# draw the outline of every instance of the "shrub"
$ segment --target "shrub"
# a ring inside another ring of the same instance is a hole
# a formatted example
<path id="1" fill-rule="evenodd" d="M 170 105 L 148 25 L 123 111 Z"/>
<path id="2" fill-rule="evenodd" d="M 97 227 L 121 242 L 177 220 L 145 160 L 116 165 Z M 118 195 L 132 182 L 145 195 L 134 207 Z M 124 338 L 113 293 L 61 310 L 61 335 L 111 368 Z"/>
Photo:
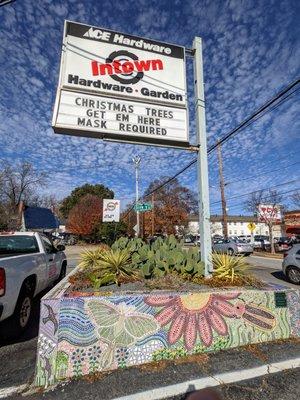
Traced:
<path id="1" fill-rule="evenodd" d="M 183 241 L 177 241 L 173 235 L 170 235 L 167 239 L 158 238 L 153 244 L 148 244 L 139 239 L 135 239 L 121 238 L 112 245 L 112 249 L 126 249 L 130 251 L 131 255 L 131 260 L 133 268 L 139 271 L 145 279 L 154 278 L 159 278 L 171 273 L 174 272 L 182 276 L 190 277 L 197 276 L 202 276 L 204 272 L 204 266 L 200 259 L 200 254 L 198 248 L 191 248 L 187 251 L 183 249 Z"/>
<path id="2" fill-rule="evenodd" d="M 101 286 L 113 283 L 119 284 L 128 280 L 137 280 L 137 273 L 132 269 L 130 252 L 126 249 L 121 250 L 105 249 L 101 248 L 93 251 L 89 250 L 81 254 L 81 260 L 79 267 L 86 273 L 94 288 L 98 288 Z"/>
<path id="3" fill-rule="evenodd" d="M 212 260 L 214 269 L 213 273 L 213 277 L 222 280 L 231 280 L 231 283 L 236 278 L 244 277 L 248 271 L 249 267 L 245 260 L 244 256 L 233 256 L 226 254 L 213 253 L 212 256 Z"/>

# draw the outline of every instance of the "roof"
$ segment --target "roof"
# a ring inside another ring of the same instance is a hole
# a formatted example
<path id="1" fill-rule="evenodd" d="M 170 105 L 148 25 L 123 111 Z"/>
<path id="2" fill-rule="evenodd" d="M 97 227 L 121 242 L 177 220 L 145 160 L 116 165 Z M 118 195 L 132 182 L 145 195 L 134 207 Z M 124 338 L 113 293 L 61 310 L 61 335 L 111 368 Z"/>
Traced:
<path id="1" fill-rule="evenodd" d="M 227 218 L 228 222 L 258 222 L 257 217 L 253 216 L 237 215 L 228 215 Z M 210 220 L 212 222 L 222 222 L 222 220 L 223 220 L 221 215 L 211 215 Z M 198 215 L 190 215 L 189 218 L 189 222 L 194 221 L 198 222 Z"/>
<path id="2" fill-rule="evenodd" d="M 58 221 L 57 219 L 50 209 L 46 208 L 36 207 L 25 207 L 23 212 L 25 228 L 28 230 L 33 229 L 54 229 L 58 228 Z"/>

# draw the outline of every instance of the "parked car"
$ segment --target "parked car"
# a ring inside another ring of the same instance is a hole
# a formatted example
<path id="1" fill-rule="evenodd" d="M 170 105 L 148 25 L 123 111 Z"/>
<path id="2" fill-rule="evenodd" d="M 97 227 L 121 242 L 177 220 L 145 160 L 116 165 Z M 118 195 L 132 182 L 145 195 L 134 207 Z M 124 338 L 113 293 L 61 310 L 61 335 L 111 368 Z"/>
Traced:
<path id="1" fill-rule="evenodd" d="M 19 333 L 25 329 L 30 319 L 32 307 L 32 299 L 39 293 L 48 287 L 58 282 L 66 275 L 67 263 L 66 257 L 63 251 L 65 248 L 61 245 L 55 247 L 49 238 L 43 234 L 32 232 L 17 232 L 13 233 L 0 233 L 0 321 L 3 321 L 10 317 L 15 333 Z"/>
<path id="2" fill-rule="evenodd" d="M 244 235 L 240 235 L 238 238 L 238 240 L 239 240 L 245 243 L 250 243 L 251 237 L 251 236 Z"/>
<path id="3" fill-rule="evenodd" d="M 294 284 L 300 285 L 300 244 L 294 244 L 285 254 L 284 252 L 284 257 L 282 265 L 282 269 L 284 274 L 288 280 L 290 282 Z"/>
<path id="4" fill-rule="evenodd" d="M 289 249 L 292 245 L 291 239 L 288 237 L 280 237 L 275 244 L 275 247 L 276 251 L 285 251 Z"/>
<path id="5" fill-rule="evenodd" d="M 269 250 L 271 245 L 270 246 L 270 241 L 268 236 L 262 235 L 255 235 L 254 238 L 254 245 L 253 243 L 254 248 L 265 250 Z"/>
<path id="6" fill-rule="evenodd" d="M 249 243 L 245 243 L 239 240 L 230 238 L 228 239 L 222 239 L 215 242 L 213 244 L 212 248 L 214 252 L 222 253 L 226 253 L 230 255 L 236 255 L 240 254 L 249 255 L 253 253 L 253 248 Z"/>

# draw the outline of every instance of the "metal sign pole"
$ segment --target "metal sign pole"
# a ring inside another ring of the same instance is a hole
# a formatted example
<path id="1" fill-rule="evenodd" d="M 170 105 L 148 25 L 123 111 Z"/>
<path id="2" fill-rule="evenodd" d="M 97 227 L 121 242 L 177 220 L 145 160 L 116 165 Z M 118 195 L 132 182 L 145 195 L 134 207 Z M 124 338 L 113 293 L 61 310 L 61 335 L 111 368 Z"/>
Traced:
<path id="1" fill-rule="evenodd" d="M 138 205 L 139 195 L 139 168 L 140 162 L 141 160 L 139 156 L 135 156 L 133 159 L 133 161 L 135 165 L 135 169 L 136 187 L 136 206 Z M 139 237 L 140 233 L 140 223 L 139 212 L 137 208 L 136 211 L 136 236 Z"/>
<path id="2" fill-rule="evenodd" d="M 205 265 L 205 276 L 208 277 L 212 271 L 211 250 L 210 214 L 209 207 L 209 196 L 208 173 L 207 148 L 206 128 L 205 119 L 205 108 L 204 95 L 203 74 L 202 51 L 202 39 L 196 36 L 193 42 L 194 56 L 194 63 L 195 107 L 196 120 L 197 140 L 199 146 L 197 166 L 198 166 L 198 188 L 199 210 L 200 244 L 201 242 L 201 259 Z"/>

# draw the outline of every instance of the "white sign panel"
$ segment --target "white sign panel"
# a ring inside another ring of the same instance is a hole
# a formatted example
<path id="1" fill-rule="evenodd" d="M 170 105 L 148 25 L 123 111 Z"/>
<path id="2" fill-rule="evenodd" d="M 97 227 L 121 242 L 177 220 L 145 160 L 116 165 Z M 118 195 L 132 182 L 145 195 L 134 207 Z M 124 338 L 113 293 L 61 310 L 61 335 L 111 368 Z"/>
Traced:
<path id="1" fill-rule="evenodd" d="M 156 143 L 165 141 L 178 142 L 183 143 L 188 140 L 186 127 L 187 123 L 185 109 L 167 107 L 115 99 L 113 100 L 103 96 L 99 96 L 82 94 L 70 91 L 62 90 L 61 95 L 57 118 L 55 122 L 56 127 L 65 133 L 76 134 L 90 136 L 101 138 L 105 137 L 109 138 L 133 140 L 137 142 L 147 141 Z"/>
<path id="2" fill-rule="evenodd" d="M 282 220 L 281 213 L 281 209 L 279 205 L 261 204 L 258 207 L 258 219 L 261 221 L 265 222 L 274 221 L 274 222 L 278 221 L 278 222 Z"/>
<path id="3" fill-rule="evenodd" d="M 167 145 L 184 147 L 188 146 L 188 126 L 185 63 L 185 51 L 183 47 L 168 44 L 87 25 L 66 21 L 65 26 L 59 85 L 53 119 L 54 132 L 105 138 L 108 134 L 110 139 Z M 74 98 L 80 94 L 90 95 L 90 100 L 96 104 L 98 95 L 98 103 L 103 102 L 115 104 L 115 108 L 101 107 L 86 107 L 105 114 L 97 127 L 93 122 L 88 126 L 77 123 L 80 112 L 80 106 L 72 103 L 70 92 L 75 92 Z M 130 121 L 122 120 L 117 122 L 128 122 L 125 129 L 118 129 L 119 123 L 115 123 L 115 117 L 110 114 L 119 111 L 118 104 L 124 104 L 129 112 L 124 113 L 131 114 Z M 131 130 L 131 125 L 138 125 L 146 126 L 135 131 Z M 71 103 L 66 103 L 68 95 Z M 98 131 L 98 135 L 90 134 Z M 175 117 L 179 117 L 178 124 Z"/>
<path id="4" fill-rule="evenodd" d="M 119 222 L 120 218 L 120 202 L 119 200 L 111 199 L 103 199 L 103 222 Z"/>

